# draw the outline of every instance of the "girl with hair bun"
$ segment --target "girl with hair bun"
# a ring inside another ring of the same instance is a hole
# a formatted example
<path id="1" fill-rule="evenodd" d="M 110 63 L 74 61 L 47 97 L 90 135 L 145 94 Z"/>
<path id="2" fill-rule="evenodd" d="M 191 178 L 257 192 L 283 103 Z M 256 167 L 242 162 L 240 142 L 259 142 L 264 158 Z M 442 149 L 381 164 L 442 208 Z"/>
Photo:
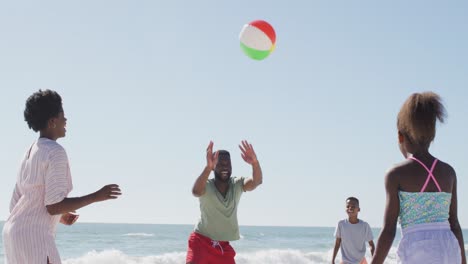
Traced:
<path id="1" fill-rule="evenodd" d="M 458 220 L 457 209 L 457 180 L 455 171 L 449 164 L 439 160 L 429 152 L 429 148 L 436 135 L 436 121 L 444 122 L 446 114 L 439 95 L 432 92 L 413 93 L 402 106 L 397 118 L 398 140 L 401 152 L 406 159 L 388 171 L 385 178 L 386 197 L 386 204 L 383 229 L 378 240 L 376 250 L 371 264 L 383 264 L 395 236 L 398 218 L 401 226 L 402 237 L 397 252 L 399 263 L 406 264 L 461 264 L 466 264 L 466 259 L 462 231 Z"/>

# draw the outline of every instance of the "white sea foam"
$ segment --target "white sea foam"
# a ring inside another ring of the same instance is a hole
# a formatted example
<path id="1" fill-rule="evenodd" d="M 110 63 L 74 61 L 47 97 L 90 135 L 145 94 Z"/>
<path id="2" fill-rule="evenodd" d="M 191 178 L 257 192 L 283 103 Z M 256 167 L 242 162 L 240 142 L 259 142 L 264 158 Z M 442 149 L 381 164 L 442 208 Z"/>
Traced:
<path id="1" fill-rule="evenodd" d="M 315 264 L 330 263 L 331 259 L 331 251 L 325 252 L 311 252 L 305 253 L 298 250 L 286 249 L 276 250 L 278 249 L 271 249 L 245 253 L 238 253 L 236 257 L 236 264 Z M 129 256 L 118 250 L 108 250 L 100 252 L 92 251 L 78 258 L 64 260 L 64 264 L 178 264 L 185 263 L 186 252 L 182 252 L 164 253 L 166 254 L 139 257 Z M 394 255 L 390 255 L 386 263 L 392 264 L 396 262 Z M 394 254 L 395 249 L 392 249 L 391 254 Z"/>
<path id="2" fill-rule="evenodd" d="M 236 264 L 251 264 L 255 263 L 268 264 L 301 264 L 324 263 L 330 263 L 327 253 L 319 252 L 303 253 L 297 250 L 278 250 L 273 249 L 269 250 L 263 250 L 255 252 L 250 253 L 238 254 L 236 258 Z"/>
<path id="3" fill-rule="evenodd" d="M 321 264 L 330 263 L 332 255 L 332 250 L 325 252 L 309 252 L 305 253 L 298 250 L 288 249 L 280 249 L 282 250 L 274 249 L 269 250 L 263 250 L 255 252 L 242 254 L 238 254 L 236 257 L 236 263 L 239 264 Z M 391 264 L 397 263 L 394 256 L 390 255 L 387 259 L 386 263 Z M 370 260 L 369 255 L 367 260 Z M 339 254 L 337 260 L 337 262 L 339 258 Z"/>
<path id="4" fill-rule="evenodd" d="M 145 237 L 153 237 L 154 235 L 155 234 L 145 233 L 128 233 L 123 235 L 124 236 L 130 236 Z"/>
<path id="5" fill-rule="evenodd" d="M 64 264 L 178 264 L 185 263 L 185 252 L 180 252 L 168 253 L 160 255 L 153 256 L 135 257 L 126 255 L 120 251 L 116 250 L 108 250 L 100 252 L 93 251 L 88 253 L 81 257 L 72 259 L 68 259 L 64 261 Z"/>

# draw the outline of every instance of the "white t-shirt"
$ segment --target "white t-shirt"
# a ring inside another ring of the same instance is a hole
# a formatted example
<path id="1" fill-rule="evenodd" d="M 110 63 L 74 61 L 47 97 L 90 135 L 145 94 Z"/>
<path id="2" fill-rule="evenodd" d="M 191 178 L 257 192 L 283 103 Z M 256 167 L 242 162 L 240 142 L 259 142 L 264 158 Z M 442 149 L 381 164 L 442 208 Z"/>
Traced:
<path id="1" fill-rule="evenodd" d="M 343 263 L 348 264 L 359 264 L 365 256 L 366 248 L 366 242 L 373 240 L 373 236 L 372 231 L 368 223 L 360 219 L 358 223 L 354 224 L 350 223 L 348 219 L 340 220 L 336 228 L 334 236 L 337 238 L 341 238 L 341 251 L 342 259 Z"/>

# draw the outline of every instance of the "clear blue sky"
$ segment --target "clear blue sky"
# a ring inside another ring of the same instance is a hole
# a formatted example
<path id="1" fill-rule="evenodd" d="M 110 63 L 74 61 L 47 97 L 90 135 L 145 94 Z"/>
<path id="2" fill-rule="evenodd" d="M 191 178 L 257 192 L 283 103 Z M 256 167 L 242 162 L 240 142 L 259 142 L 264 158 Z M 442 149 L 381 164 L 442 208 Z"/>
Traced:
<path id="1" fill-rule="evenodd" d="M 333 226 L 344 216 L 344 199 L 351 195 L 361 198 L 361 217 L 374 226 L 381 226 L 385 199 L 383 177 L 386 170 L 403 159 L 397 147 L 395 120 L 400 106 L 410 93 L 431 90 L 443 96 L 449 114 L 447 123 L 439 126 L 432 150 L 435 155 L 455 166 L 459 180 L 459 217 L 464 228 L 468 228 L 468 165 L 467 161 L 468 109 L 468 3 L 464 1 L 213 1 L 3 1 L 0 5 L 0 119 L 3 123 L 0 159 L 0 220 L 5 219 L 21 156 L 37 135 L 26 127 L 22 114 L 26 98 L 40 88 L 54 89 L 62 95 L 68 122 L 67 137 L 58 141 L 67 149 L 71 164 L 74 189 L 70 196 L 80 196 L 94 191 L 108 183 L 119 183 L 124 193 L 120 199 L 92 205 L 78 211 L 83 222 L 168 223 L 194 224 L 199 216 L 198 200 L 191 195 L 192 184 L 205 165 L 205 148 L 211 139 L 216 147 L 231 150 L 234 176 L 249 176 L 252 169 L 241 159 L 238 145 L 243 138 L 252 142 L 263 168 L 264 185 L 243 197 L 238 211 L 241 225 L 286 225 Z M 239 47 L 238 34 L 244 24 L 257 19 L 268 20 L 277 31 L 277 49 L 264 61 L 253 61 L 243 55 Z"/>

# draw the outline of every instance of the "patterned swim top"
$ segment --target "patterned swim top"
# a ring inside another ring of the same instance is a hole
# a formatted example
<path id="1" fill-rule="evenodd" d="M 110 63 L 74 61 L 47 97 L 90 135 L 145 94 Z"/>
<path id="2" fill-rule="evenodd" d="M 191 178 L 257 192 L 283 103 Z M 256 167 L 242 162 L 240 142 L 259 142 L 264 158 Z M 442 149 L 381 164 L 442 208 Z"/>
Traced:
<path id="1" fill-rule="evenodd" d="M 435 160 L 430 170 L 420 161 L 413 157 L 410 158 L 420 163 L 429 173 L 428 177 L 423 187 L 420 192 L 409 192 L 399 191 L 400 207 L 399 219 L 402 229 L 416 224 L 440 222 L 444 222 L 448 221 L 450 207 L 452 194 L 450 193 L 442 192 L 438 183 L 432 173 L 438 160 Z M 432 179 L 440 192 L 424 192 L 431 178 Z"/>
<path id="2" fill-rule="evenodd" d="M 448 220 L 452 193 L 438 192 L 422 192 L 424 193 L 407 192 L 399 191 L 400 205 L 400 222 L 402 229 L 412 225 L 424 223 L 445 222 Z"/>

